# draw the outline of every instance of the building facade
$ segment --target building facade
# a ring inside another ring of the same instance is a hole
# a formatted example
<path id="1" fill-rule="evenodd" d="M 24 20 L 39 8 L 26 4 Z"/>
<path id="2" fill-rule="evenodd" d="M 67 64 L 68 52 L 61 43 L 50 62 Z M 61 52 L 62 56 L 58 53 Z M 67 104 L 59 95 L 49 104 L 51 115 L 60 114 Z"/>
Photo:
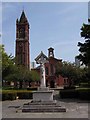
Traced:
<path id="1" fill-rule="evenodd" d="M 46 86 L 52 88 L 59 87 L 63 86 L 62 87 L 69 84 L 68 82 L 69 82 L 67 78 L 64 78 L 60 75 L 58 75 L 57 77 L 56 72 L 57 65 L 61 65 L 59 64 L 62 63 L 62 59 L 58 59 L 54 57 L 54 48 L 50 47 L 48 50 L 48 55 L 47 59 L 48 57 L 48 61 L 49 62 L 45 63 L 45 72 L 46 82 Z M 39 67 L 32 69 L 36 71 L 37 71 L 40 76 L 40 66 L 37 66 Z"/>

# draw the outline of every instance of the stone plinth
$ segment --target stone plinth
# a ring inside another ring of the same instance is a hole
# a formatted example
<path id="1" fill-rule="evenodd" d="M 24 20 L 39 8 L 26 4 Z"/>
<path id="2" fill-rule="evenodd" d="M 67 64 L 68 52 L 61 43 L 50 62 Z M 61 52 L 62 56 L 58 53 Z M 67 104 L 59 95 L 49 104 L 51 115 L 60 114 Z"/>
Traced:
<path id="1" fill-rule="evenodd" d="M 53 90 L 46 91 L 42 90 L 43 91 L 38 90 L 40 91 L 33 92 L 33 101 L 53 101 Z"/>
<path id="2" fill-rule="evenodd" d="M 33 92 L 33 100 L 32 101 L 28 103 L 23 105 L 22 112 L 66 112 L 66 108 L 62 107 L 60 107 L 62 106 L 58 104 L 56 100 L 53 100 L 53 94 L 54 90 L 49 90 L 49 88 L 41 88 L 41 87 L 37 90 L 39 91 Z"/>

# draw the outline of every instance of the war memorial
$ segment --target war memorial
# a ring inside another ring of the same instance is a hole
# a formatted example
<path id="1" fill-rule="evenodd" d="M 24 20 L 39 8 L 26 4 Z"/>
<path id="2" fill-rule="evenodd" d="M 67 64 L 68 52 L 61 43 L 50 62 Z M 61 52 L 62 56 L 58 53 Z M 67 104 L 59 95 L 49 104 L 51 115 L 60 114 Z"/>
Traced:
<path id="1" fill-rule="evenodd" d="M 24 104 L 23 109 L 22 107 L 22 112 L 66 112 L 66 108 L 60 107 L 62 106 L 58 104 L 56 100 L 53 100 L 53 92 L 54 92 L 53 90 L 49 90 L 48 86 L 47 88 L 46 86 L 45 73 L 45 69 L 44 65 L 47 61 L 48 62 L 47 58 L 43 53 L 42 51 L 36 59 L 35 59 L 38 64 L 40 64 L 41 76 L 40 74 L 41 78 L 41 84 L 39 88 L 38 87 L 38 91 L 34 92 L 33 93 L 33 101 L 32 99 L 31 103 Z"/>

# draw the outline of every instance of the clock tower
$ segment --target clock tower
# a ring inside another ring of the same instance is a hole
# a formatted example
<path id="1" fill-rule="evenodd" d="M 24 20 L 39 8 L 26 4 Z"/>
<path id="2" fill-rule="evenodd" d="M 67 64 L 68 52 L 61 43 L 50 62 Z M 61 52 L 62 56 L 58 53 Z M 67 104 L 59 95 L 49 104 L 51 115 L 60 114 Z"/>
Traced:
<path id="1" fill-rule="evenodd" d="M 30 56 L 29 49 L 29 24 L 24 11 L 23 10 L 21 16 L 19 20 L 17 18 L 16 23 L 16 56 L 15 54 L 16 58 L 16 64 L 19 65 L 25 66 L 26 68 L 30 69 L 30 58 L 29 54 Z"/>

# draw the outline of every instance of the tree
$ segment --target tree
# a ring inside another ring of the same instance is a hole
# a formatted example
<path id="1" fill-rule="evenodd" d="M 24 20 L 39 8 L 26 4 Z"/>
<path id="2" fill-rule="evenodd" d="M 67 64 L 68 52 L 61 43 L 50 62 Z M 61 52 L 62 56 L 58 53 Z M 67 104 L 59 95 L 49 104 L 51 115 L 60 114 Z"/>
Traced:
<path id="1" fill-rule="evenodd" d="M 19 65 L 20 66 L 15 66 L 12 72 L 12 74 L 7 75 L 5 78 L 5 80 L 9 81 L 13 81 L 16 85 L 16 87 L 19 87 L 21 89 L 23 87 L 25 87 L 26 82 L 30 83 L 29 84 L 29 88 L 31 86 L 31 82 L 35 82 L 39 81 L 40 78 L 39 77 L 38 73 L 35 71 L 31 71 L 23 66 Z M 19 86 L 17 86 L 17 84 L 18 82 L 19 84 L 18 83 Z M 25 86 L 23 86 L 23 85 L 24 85 Z"/>
<path id="2" fill-rule="evenodd" d="M 39 81 L 40 79 L 38 73 L 35 71 L 30 71 L 29 69 L 25 68 L 25 66 L 20 65 L 16 65 L 14 61 L 15 58 L 11 56 L 13 55 L 7 55 L 6 51 L 5 53 L 4 45 L 0 45 L 0 51 L 2 55 L 2 59 L 0 59 L 0 66 L 2 63 L 2 84 L 4 79 L 5 81 L 9 82 L 13 81 L 16 85 L 17 88 L 17 83 L 19 83 L 19 88 L 22 88 L 23 84 L 24 83 L 29 82 L 29 87 L 31 82 Z"/>
<path id="3" fill-rule="evenodd" d="M 85 43 L 80 43 L 79 41 L 78 46 L 80 47 L 79 50 L 81 52 L 78 57 L 77 55 L 77 57 L 81 62 L 82 60 L 82 64 L 84 64 L 89 67 L 90 67 L 90 40 L 86 40 Z"/>
<path id="4" fill-rule="evenodd" d="M 85 40 L 85 42 L 84 43 L 78 42 L 79 50 L 80 54 L 76 57 L 83 63 L 81 64 L 85 64 L 87 67 L 86 79 L 89 81 L 90 81 L 90 24 L 89 23 L 87 24 L 83 24 L 82 28 L 81 29 L 81 38 L 82 36 Z M 88 19 L 88 22 L 90 22 L 90 19 Z"/>
<path id="5" fill-rule="evenodd" d="M 84 43 L 78 42 L 79 50 L 80 54 L 76 57 L 83 63 L 81 64 L 84 64 L 89 67 L 90 67 L 90 24 L 83 24 L 82 28 L 81 29 L 81 37 L 84 37 L 85 41 Z M 90 19 L 89 20 L 90 22 Z"/>
<path id="6" fill-rule="evenodd" d="M 60 75 L 64 77 L 67 77 L 69 80 L 69 84 L 71 87 L 72 83 L 74 84 L 78 84 L 82 78 L 83 74 L 84 76 L 84 72 L 83 68 L 80 68 L 74 65 L 73 63 L 67 62 L 64 61 L 64 62 L 57 64 L 56 69 L 56 74 L 57 76 Z"/>
<path id="7" fill-rule="evenodd" d="M 24 83 L 28 81 L 30 83 L 33 80 L 31 79 L 31 73 L 30 70 L 27 69 L 23 66 L 20 65 L 20 66 L 16 66 L 15 64 L 13 71 L 12 71 L 12 74 L 10 74 L 5 77 L 5 80 L 7 80 L 7 81 L 13 81 L 15 83 L 15 87 L 19 87 L 19 88 L 22 88 L 23 87 L 23 84 L 25 85 Z M 18 84 L 17 83 L 18 83 Z M 18 86 L 17 86 L 18 85 Z M 24 86 L 25 87 L 25 86 Z"/>
<path id="8" fill-rule="evenodd" d="M 3 85 L 3 80 L 5 80 L 5 77 L 9 75 L 9 74 L 13 74 L 12 73 L 13 70 L 12 70 L 15 65 L 14 64 L 14 59 L 12 55 L 7 55 L 6 51 L 5 53 L 4 45 L 0 45 L 0 51 L 1 55 L 0 53 L 1 57 L 0 62 L 0 66 L 3 66 L 1 67 L 0 68 L 2 68 L 2 87 Z"/>
<path id="9" fill-rule="evenodd" d="M 31 77 L 32 81 L 36 82 L 35 81 L 37 82 L 40 81 L 40 75 L 34 70 L 32 70 L 31 73 Z"/>

